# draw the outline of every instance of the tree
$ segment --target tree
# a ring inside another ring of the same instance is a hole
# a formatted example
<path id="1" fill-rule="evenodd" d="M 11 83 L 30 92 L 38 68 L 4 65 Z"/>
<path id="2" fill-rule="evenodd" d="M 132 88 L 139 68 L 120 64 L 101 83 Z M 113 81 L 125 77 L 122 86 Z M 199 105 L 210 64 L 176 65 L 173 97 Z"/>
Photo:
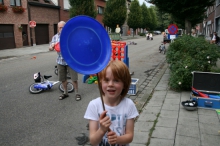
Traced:
<path id="1" fill-rule="evenodd" d="M 148 9 L 149 11 L 149 13 L 151 17 L 150 26 L 149 26 L 151 30 L 154 30 L 157 26 L 158 25 L 157 20 L 156 14 L 154 9 L 156 8 L 153 6 L 152 6 Z"/>
<path id="2" fill-rule="evenodd" d="M 149 29 L 151 19 L 151 17 L 149 13 L 149 11 L 146 5 L 145 4 L 144 2 L 141 6 L 142 16 L 143 19 L 142 20 L 141 28 L 144 29 L 150 30 Z"/>
<path id="3" fill-rule="evenodd" d="M 141 8 L 138 1 L 137 0 L 133 0 L 135 1 L 131 2 L 130 11 L 129 15 L 128 13 L 128 18 L 127 23 L 129 27 L 133 29 L 133 37 L 134 35 L 134 31 L 135 33 L 136 29 L 141 27 L 142 23 L 142 18 L 143 20 L 142 15 L 142 13 Z"/>
<path id="4" fill-rule="evenodd" d="M 125 23 L 127 16 L 126 0 L 108 0 L 106 3 L 106 7 L 104 13 L 103 23 L 107 26 L 111 28 L 112 32 L 115 32 L 115 29 L 118 24 L 120 27 Z"/>
<path id="5" fill-rule="evenodd" d="M 70 18 L 74 17 L 78 15 L 85 15 L 95 18 L 97 14 L 94 3 L 94 0 L 69 0 L 70 6 L 71 6 L 69 10 L 70 12 Z"/>
<path id="6" fill-rule="evenodd" d="M 187 34 L 190 33 L 191 33 L 191 28 L 197 24 L 203 21 L 207 8 L 214 5 L 215 0 L 174 0 L 176 1 L 170 0 L 145 0 L 157 6 L 161 11 L 166 12 L 172 14 L 173 18 L 177 21 L 181 21 L 181 20 L 185 22 L 185 27 Z"/>

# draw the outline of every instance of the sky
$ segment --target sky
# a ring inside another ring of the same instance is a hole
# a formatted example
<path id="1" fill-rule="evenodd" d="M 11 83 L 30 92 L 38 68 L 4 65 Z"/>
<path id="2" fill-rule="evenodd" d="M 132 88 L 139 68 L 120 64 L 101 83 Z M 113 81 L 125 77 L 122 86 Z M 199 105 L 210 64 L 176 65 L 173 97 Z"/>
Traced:
<path id="1" fill-rule="evenodd" d="M 147 7 L 149 7 L 153 4 L 148 3 L 144 0 L 138 0 L 141 6 L 143 3 L 144 2 L 145 3 Z"/>

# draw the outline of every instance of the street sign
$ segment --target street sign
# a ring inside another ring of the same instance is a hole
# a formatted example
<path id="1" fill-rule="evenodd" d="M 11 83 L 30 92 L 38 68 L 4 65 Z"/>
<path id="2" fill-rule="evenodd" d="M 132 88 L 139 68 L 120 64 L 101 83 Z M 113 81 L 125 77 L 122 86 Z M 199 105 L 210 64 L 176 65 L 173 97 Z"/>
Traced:
<path id="1" fill-rule="evenodd" d="M 29 21 L 29 26 L 32 28 L 36 27 L 36 22 L 34 21 Z"/>
<path id="2" fill-rule="evenodd" d="M 173 35 L 177 33 L 178 32 L 178 28 L 177 25 L 173 24 L 171 24 L 168 26 L 168 30 L 169 34 Z"/>

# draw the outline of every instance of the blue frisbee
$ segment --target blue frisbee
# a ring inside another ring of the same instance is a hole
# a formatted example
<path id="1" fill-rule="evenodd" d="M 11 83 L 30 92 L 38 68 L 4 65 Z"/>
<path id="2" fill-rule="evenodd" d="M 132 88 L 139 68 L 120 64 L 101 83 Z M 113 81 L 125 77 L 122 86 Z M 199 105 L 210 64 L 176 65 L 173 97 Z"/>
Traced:
<path id="1" fill-rule="evenodd" d="M 112 48 L 111 47 L 111 42 L 107 32 L 104 28 L 98 21 L 93 18 L 88 16 L 81 15 L 72 18 L 66 23 L 62 30 L 60 38 L 60 47 L 61 53 L 64 59 L 71 68 L 77 72 L 86 75 L 95 74 L 101 71 L 106 67 L 110 60 Z"/>

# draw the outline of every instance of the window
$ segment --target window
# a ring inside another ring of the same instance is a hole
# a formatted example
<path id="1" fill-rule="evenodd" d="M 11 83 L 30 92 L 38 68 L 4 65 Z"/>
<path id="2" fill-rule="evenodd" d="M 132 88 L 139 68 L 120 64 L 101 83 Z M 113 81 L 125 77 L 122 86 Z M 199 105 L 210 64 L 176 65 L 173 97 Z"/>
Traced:
<path id="1" fill-rule="evenodd" d="M 45 3 L 50 3 L 50 0 L 44 0 Z"/>
<path id="2" fill-rule="evenodd" d="M 64 5 L 64 9 L 69 10 L 67 9 L 71 9 L 70 8 L 69 0 L 63 0 Z"/>
<path id="3" fill-rule="evenodd" d="M 21 0 L 10 0 L 10 5 L 13 6 L 21 6 Z"/>
<path id="4" fill-rule="evenodd" d="M 98 7 L 98 14 L 103 14 L 104 12 L 104 8 L 99 6 Z"/>

